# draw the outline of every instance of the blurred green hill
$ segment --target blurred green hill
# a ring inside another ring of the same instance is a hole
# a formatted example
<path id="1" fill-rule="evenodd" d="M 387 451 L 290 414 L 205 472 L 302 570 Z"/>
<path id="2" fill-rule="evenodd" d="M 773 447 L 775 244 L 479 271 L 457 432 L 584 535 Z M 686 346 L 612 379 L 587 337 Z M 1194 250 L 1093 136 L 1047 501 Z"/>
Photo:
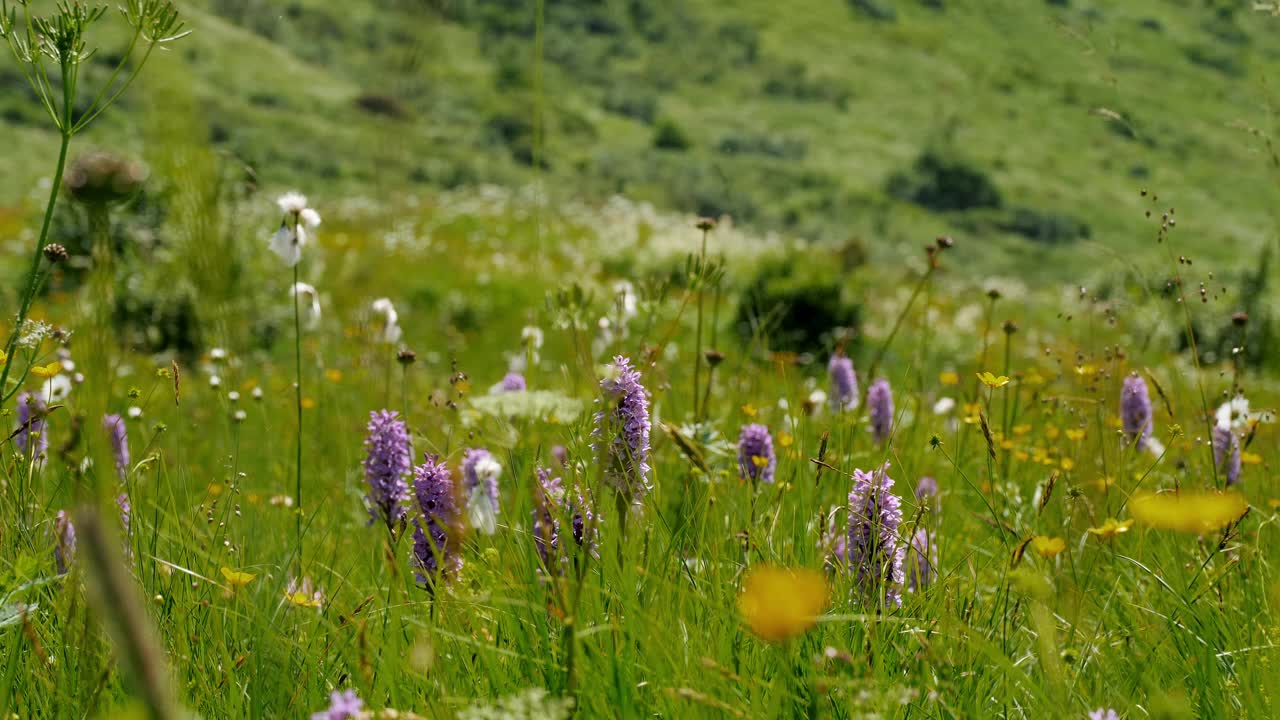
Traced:
<path id="1" fill-rule="evenodd" d="M 1275 234 L 1274 82 L 1280 66 L 1280 21 L 1237 1 L 950 0 L 545 0 L 192 0 L 181 5 L 195 34 L 155 61 L 121 110 L 78 143 L 122 148 L 145 157 L 180 133 L 234 158 L 261 187 L 299 187 L 316 196 L 382 199 L 484 183 L 523 186 L 543 177 L 553 198 L 626 196 L 674 210 L 734 217 L 739 224 L 827 242 L 859 242 L 879 253 L 913 253 L 936 233 L 951 233 L 964 242 L 976 276 L 987 272 L 1060 279 L 1104 265 L 1122 267 L 1136 248 L 1154 246 L 1155 228 L 1142 188 L 1177 208 L 1180 242 L 1204 261 L 1251 265 Z M 15 65 L 0 61 L 0 116 L 8 142 L 0 205 L 18 206 L 47 171 L 53 143 Z"/>

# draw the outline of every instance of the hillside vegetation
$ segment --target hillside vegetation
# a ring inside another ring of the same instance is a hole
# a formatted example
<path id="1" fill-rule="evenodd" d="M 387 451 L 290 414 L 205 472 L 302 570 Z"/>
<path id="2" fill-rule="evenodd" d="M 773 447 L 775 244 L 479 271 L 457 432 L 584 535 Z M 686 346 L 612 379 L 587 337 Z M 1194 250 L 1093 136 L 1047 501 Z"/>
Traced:
<path id="1" fill-rule="evenodd" d="M 192 138 L 204 138 L 245 165 L 263 186 L 303 186 L 315 193 L 395 196 L 484 183 L 523 185 L 544 178 L 553 198 L 626 196 L 676 210 L 733 217 L 738 223 L 836 244 L 856 239 L 878 252 L 900 253 L 943 231 L 976 239 L 974 274 L 1026 271 L 1036 278 L 1081 280 L 1080 271 L 1124 266 L 1127 247 L 1151 236 L 1139 190 L 1147 187 L 1174 202 L 1203 259 L 1251 264 L 1274 233 L 1271 81 L 1280 62 L 1275 20 L 1240 3 L 1200 0 L 1169 2 L 796 0 L 782 14 L 771 0 L 659 3 L 634 0 L 369 0 L 200 0 L 182 4 L 199 33 L 160 60 L 146 82 L 161 93 L 134 93 L 128 109 L 85 141 L 148 153 L 158 126 L 186 108 Z M 0 103 L 15 160 L 1 196 L 12 203 L 30 192 L 51 146 L 17 71 L 5 65 L 0 80 L 11 89 Z"/>

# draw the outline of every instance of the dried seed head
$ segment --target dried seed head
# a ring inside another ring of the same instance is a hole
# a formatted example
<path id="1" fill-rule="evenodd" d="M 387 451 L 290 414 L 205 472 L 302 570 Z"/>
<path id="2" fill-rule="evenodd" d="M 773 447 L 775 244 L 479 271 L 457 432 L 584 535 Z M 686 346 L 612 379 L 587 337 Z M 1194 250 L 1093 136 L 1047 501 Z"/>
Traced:
<path id="1" fill-rule="evenodd" d="M 990 288 L 987 292 L 987 296 L 992 300 L 998 300 L 1001 296 L 1000 291 L 996 288 Z"/>
<path id="2" fill-rule="evenodd" d="M 705 359 L 712 368 L 716 367 L 724 361 L 725 357 L 723 352 L 714 349 L 705 350 Z"/>
<path id="3" fill-rule="evenodd" d="M 67 261 L 69 257 L 69 253 L 63 245 L 56 243 L 49 243 L 44 247 L 43 252 L 44 256 L 50 263 L 55 264 Z"/>
<path id="4" fill-rule="evenodd" d="M 1008 335 L 1016 333 L 1018 329 L 1017 325 L 1014 321 L 1010 320 L 1006 320 L 1003 324 L 1003 331 Z"/>
<path id="5" fill-rule="evenodd" d="M 408 348 L 404 348 L 399 351 L 397 355 L 397 361 L 401 364 L 406 366 L 414 363 L 417 357 L 416 352 Z"/>
<path id="6" fill-rule="evenodd" d="M 1239 311 L 1232 314 L 1232 323 L 1239 327 L 1244 327 L 1248 322 L 1248 313 L 1241 311 Z"/>
<path id="7" fill-rule="evenodd" d="M 700 230 L 706 233 L 716 228 L 716 222 L 714 219 L 707 217 L 699 217 L 696 222 L 695 227 Z"/>
<path id="8" fill-rule="evenodd" d="M 952 248 L 954 245 L 954 240 L 949 236 L 938 236 L 935 241 L 937 247 L 941 250 Z"/>

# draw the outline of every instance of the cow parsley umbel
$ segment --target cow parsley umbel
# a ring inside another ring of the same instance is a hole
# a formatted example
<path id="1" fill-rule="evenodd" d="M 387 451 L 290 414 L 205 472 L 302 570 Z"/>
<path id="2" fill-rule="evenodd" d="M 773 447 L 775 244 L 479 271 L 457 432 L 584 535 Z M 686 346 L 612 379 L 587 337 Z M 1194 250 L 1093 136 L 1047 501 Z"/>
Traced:
<path id="1" fill-rule="evenodd" d="M 599 462 L 604 462 L 604 475 L 620 496 L 620 505 L 630 504 L 637 507 L 641 506 L 649 485 L 650 425 L 648 393 L 641 383 L 641 376 L 626 357 L 616 356 L 601 382 L 602 397 L 597 400 L 599 408 L 595 416 L 594 447 Z"/>
<path id="2" fill-rule="evenodd" d="M 894 481 L 887 475 L 888 463 L 873 473 L 855 469 L 853 488 L 849 495 L 849 525 L 845 561 L 850 572 L 856 573 L 857 592 L 862 602 L 876 609 L 882 605 L 896 607 L 901 605 L 901 592 L 904 581 L 903 563 L 906 549 L 899 541 L 898 532 L 902 519 L 900 500 L 893 492 Z"/>
<path id="3" fill-rule="evenodd" d="M 369 486 L 367 498 L 371 516 L 370 523 L 380 519 L 393 534 L 407 512 L 405 504 L 409 497 L 409 489 L 406 477 L 411 469 L 411 448 L 406 426 L 396 411 L 383 410 L 371 412 L 365 444 L 367 454 L 364 465 L 366 482 Z"/>

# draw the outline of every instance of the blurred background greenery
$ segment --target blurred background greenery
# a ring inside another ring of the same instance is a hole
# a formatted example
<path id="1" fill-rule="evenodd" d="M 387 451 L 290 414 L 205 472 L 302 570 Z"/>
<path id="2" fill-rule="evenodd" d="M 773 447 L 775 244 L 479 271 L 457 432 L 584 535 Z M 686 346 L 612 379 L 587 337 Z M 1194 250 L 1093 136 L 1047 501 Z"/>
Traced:
<path id="1" fill-rule="evenodd" d="M 72 155 L 98 146 L 147 163 L 152 175 L 136 200 L 112 215 L 116 245 L 162 273 L 135 272 L 119 313 L 146 315 L 151 346 L 184 349 L 200 346 L 202 330 L 190 330 L 196 296 L 225 298 L 256 316 L 254 264 L 275 191 L 306 190 L 333 221 L 357 207 L 366 231 L 432 215 L 440 205 L 478 196 L 485 185 L 538 190 L 531 210 L 543 218 L 577 202 L 583 231 L 644 242 L 646 234 L 589 216 L 616 195 L 661 212 L 727 217 L 758 238 L 778 234 L 812 250 L 818 291 L 868 292 L 859 266 L 900 266 L 937 234 L 953 234 L 965 250 L 952 275 L 978 285 L 991 277 L 1016 277 L 1032 290 L 1076 285 L 1104 298 L 1159 293 L 1169 269 L 1149 213 L 1176 207 L 1179 252 L 1215 272 L 1208 289 L 1256 318 L 1251 327 L 1271 335 L 1266 282 L 1276 238 L 1273 72 L 1280 67 L 1275 21 L 1246 2 L 1189 0 L 1107 3 L 1076 0 L 795 0 L 782 7 L 773 1 L 515 0 L 189 0 L 180 6 L 195 34 L 156 60 L 120 109 L 78 140 Z M 16 66 L 0 63 L 0 121 L 8 138 L 6 172 L 0 179 L 0 243 L 21 258 L 57 146 Z M 64 203 L 54 239 L 74 249 L 89 220 Z M 565 239 L 534 224 L 526 244 L 551 250 Z M 635 276 L 631 260 L 606 266 L 597 275 Z M 762 289 L 792 270 L 773 268 L 770 276 L 741 281 Z M 114 58 L 107 43 L 89 72 L 105 72 Z M 824 313 L 847 321 L 853 311 L 846 300 Z M 1227 335 L 1224 315 L 1203 332 Z M 5 278 L 22 264 L 3 262 Z"/>

